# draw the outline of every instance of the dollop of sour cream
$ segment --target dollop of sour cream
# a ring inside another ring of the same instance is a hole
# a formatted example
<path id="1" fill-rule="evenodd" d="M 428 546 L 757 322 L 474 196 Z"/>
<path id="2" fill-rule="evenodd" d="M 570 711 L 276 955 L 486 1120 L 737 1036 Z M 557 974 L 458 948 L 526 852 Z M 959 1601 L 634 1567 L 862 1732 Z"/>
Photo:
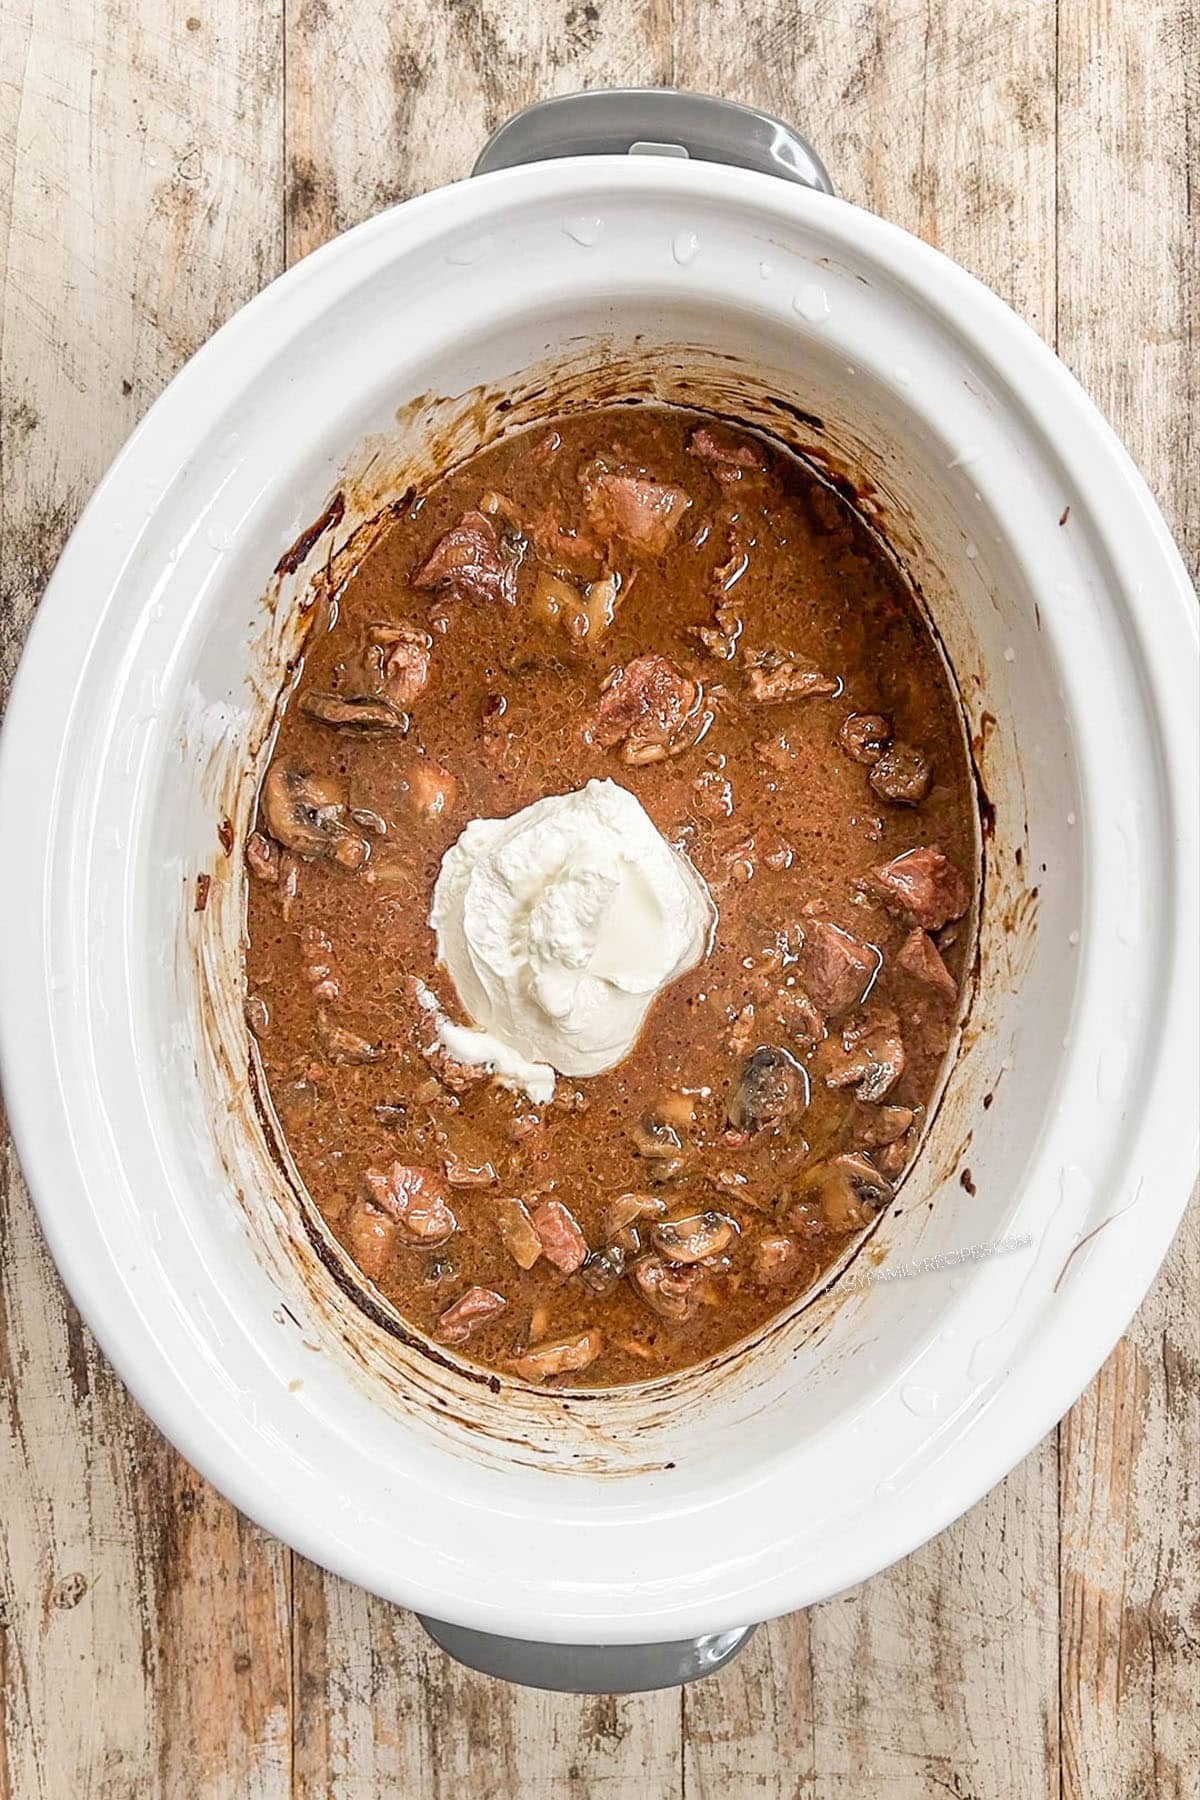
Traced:
<path id="1" fill-rule="evenodd" d="M 449 1053 L 460 1061 L 488 1065 L 505 1085 L 524 1088 L 538 1104 L 551 1099 L 555 1074 L 590 1077 L 614 1066 L 629 1054 L 656 994 L 699 962 L 708 949 L 717 912 L 707 886 L 690 862 L 664 839 L 634 795 L 611 780 L 591 780 L 580 790 L 536 802 L 507 819 L 473 820 L 443 858 L 429 914 L 439 953 L 472 1024 L 467 1028 L 438 1016 L 439 1037 Z"/>

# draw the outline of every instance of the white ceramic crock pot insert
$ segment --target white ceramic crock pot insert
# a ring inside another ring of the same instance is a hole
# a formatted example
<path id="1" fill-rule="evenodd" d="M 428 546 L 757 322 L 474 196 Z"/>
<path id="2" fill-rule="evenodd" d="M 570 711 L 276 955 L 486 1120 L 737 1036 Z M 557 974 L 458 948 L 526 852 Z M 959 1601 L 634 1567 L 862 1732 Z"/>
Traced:
<path id="1" fill-rule="evenodd" d="M 493 1632 L 578 1642 L 675 1639 L 779 1613 L 848 1585 L 922 1542 L 983 1493 L 1053 1424 L 1095 1370 L 1142 1294 L 1179 1218 L 1194 1157 L 1194 749 L 1162 729 L 1191 705 L 1195 638 L 1183 568 L 1139 477 L 1069 375 L 1004 306 L 934 251 L 845 203 L 712 165 L 600 158 L 498 174 L 408 203 L 312 256 L 238 315 L 173 383 L 120 456 L 68 547 L 40 613 L 11 706 L 0 778 L 0 810 L 30 846 L 2 895 L 5 1083 L 22 1156 L 55 1257 L 86 1317 L 132 1390 L 186 1456 L 247 1512 L 321 1562 L 389 1598 Z M 290 1196 L 247 1126 L 234 1008 L 212 1022 L 199 970 L 227 949 L 241 867 L 215 840 L 231 773 L 259 741 L 300 580 L 266 617 L 262 595 L 272 564 L 374 442 L 418 463 L 436 440 L 469 449 L 498 419 L 453 402 L 474 389 L 556 392 L 607 361 L 621 385 L 760 417 L 771 390 L 825 425 L 778 421 L 782 434 L 857 465 L 921 580 L 960 682 L 996 817 L 982 930 L 982 989 L 950 1092 L 918 1169 L 875 1239 L 889 1266 L 1029 1237 L 1028 1248 L 819 1301 L 745 1356 L 646 1396 L 499 1395 L 392 1342 L 315 1265 Z M 189 914 L 198 872 L 214 873 L 211 920 Z"/>

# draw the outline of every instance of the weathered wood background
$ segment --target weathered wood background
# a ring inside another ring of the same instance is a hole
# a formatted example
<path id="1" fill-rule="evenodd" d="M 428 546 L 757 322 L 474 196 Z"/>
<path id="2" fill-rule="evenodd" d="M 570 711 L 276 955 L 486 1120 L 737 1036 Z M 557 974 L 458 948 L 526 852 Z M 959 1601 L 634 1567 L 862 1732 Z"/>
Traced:
<path id="1" fill-rule="evenodd" d="M 10 1152 L 0 1169 L 0 1303 L 6 1356 L 0 1497 L 0 1793 L 8 1800 L 273 1800 L 388 1796 L 813 1797 L 1195 1800 L 1200 1784 L 1200 1242 L 1195 1211 L 1127 1337 L 1066 1422 L 982 1504 L 918 1555 L 848 1595 L 771 1626 L 725 1675 L 689 1690 L 633 1699 L 552 1698 L 471 1677 L 427 1643 L 411 1618 L 330 1577 L 246 1523 L 160 1440 L 103 1362 L 55 1279 Z M 285 265 L 382 206 L 464 174 L 489 127 L 533 97 L 590 84 L 673 82 L 766 104 L 810 131 L 843 193 L 934 241 L 992 285 L 1058 349 L 1118 426 L 1194 560 L 1199 550 L 1195 220 L 1197 17 L 1187 0 L 498 0 L 0 0 L 0 682 L 7 685 L 44 581 L 90 489 L 128 431 L 189 351 Z"/>

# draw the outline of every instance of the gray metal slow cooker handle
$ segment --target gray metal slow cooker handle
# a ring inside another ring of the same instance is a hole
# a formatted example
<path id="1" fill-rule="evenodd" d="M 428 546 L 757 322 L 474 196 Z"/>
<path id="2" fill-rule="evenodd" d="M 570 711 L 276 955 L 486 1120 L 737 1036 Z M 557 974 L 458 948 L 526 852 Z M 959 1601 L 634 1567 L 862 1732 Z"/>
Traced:
<path id="1" fill-rule="evenodd" d="M 671 89 L 599 89 L 552 98 L 529 106 L 494 131 L 475 162 L 474 176 L 531 162 L 587 154 L 635 154 L 679 156 L 732 165 L 776 176 L 831 195 L 834 189 L 822 161 L 806 140 L 783 121 L 758 109 L 718 98 Z"/>
<path id="2" fill-rule="evenodd" d="M 515 1639 L 476 1631 L 424 1617 L 420 1621 L 432 1639 L 452 1657 L 469 1667 L 496 1678 L 537 1688 L 584 1694 L 629 1693 L 673 1687 L 718 1671 L 742 1649 L 757 1628 L 753 1625 L 697 1638 L 649 1645 L 565 1645 Z"/>
<path id="3" fill-rule="evenodd" d="M 829 195 L 834 191 L 826 169 L 810 145 L 782 121 L 756 109 L 712 97 L 667 89 L 612 89 L 553 98 L 528 107 L 496 130 L 474 164 L 474 176 L 537 161 L 589 154 L 635 154 L 685 157 L 734 165 L 788 180 Z M 745 1646 L 757 1627 L 752 1625 L 688 1640 L 638 1645 L 548 1644 L 480 1632 L 423 1616 L 420 1621 L 436 1643 L 461 1663 L 494 1677 L 544 1689 L 583 1693 L 637 1692 L 679 1685 L 719 1670 Z"/>

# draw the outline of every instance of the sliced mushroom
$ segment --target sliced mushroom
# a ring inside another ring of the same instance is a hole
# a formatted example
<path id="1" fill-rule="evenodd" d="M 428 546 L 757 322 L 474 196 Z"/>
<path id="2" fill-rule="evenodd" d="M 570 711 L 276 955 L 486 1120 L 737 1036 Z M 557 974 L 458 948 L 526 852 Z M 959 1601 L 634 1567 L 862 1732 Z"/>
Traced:
<path id="1" fill-rule="evenodd" d="M 648 1218 L 660 1218 L 666 1211 L 665 1202 L 653 1195 L 631 1192 L 620 1196 L 609 1204 L 604 1213 L 602 1224 L 606 1243 L 610 1245 L 622 1242 L 622 1236 L 640 1220 Z"/>
<path id="2" fill-rule="evenodd" d="M 542 1241 L 535 1229 L 527 1207 L 518 1197 L 506 1197 L 498 1201 L 496 1211 L 498 1228 L 505 1248 L 518 1266 L 525 1270 L 532 1269 L 542 1254 Z"/>
<path id="3" fill-rule="evenodd" d="M 601 637 L 611 625 L 616 615 L 617 601 L 622 589 L 622 578 L 619 573 L 611 572 L 588 584 L 586 592 L 585 615 L 586 630 L 583 635 L 594 641 Z"/>
<path id="4" fill-rule="evenodd" d="M 305 715 L 333 728 L 364 732 L 393 731 L 408 732 L 409 716 L 387 698 L 364 695 L 345 695 L 322 691 L 312 691 L 300 695 L 299 708 Z"/>
<path id="5" fill-rule="evenodd" d="M 782 1025 L 805 1047 L 810 1047 L 820 1042 L 825 1035 L 826 1023 L 824 1016 L 806 990 L 793 981 L 792 985 L 784 987 L 775 997 L 775 1012 Z"/>
<path id="6" fill-rule="evenodd" d="M 311 775 L 276 762 L 267 773 L 262 790 L 262 805 L 266 823 L 273 837 L 290 852 L 308 859 L 330 858 L 351 869 L 360 867 L 368 855 L 367 841 L 346 824 L 347 789 L 339 777 Z"/>
<path id="7" fill-rule="evenodd" d="M 529 602 L 529 609 L 537 622 L 547 627 L 563 623 L 574 616 L 583 616 L 583 594 L 578 584 L 568 576 L 540 568 L 536 576 Z"/>
<path id="8" fill-rule="evenodd" d="M 819 1165 L 807 1174 L 801 1186 L 799 1197 L 801 1201 L 818 1201 L 827 1227 L 836 1232 L 848 1232 L 861 1229 L 871 1222 L 891 1197 L 892 1186 L 863 1155 L 845 1154 Z"/>
<path id="9" fill-rule="evenodd" d="M 579 1270 L 579 1279 L 597 1295 L 605 1295 L 615 1290 L 626 1271 L 627 1259 L 625 1248 L 618 1244 L 612 1244 L 604 1249 L 590 1254 Z"/>
<path id="10" fill-rule="evenodd" d="M 663 1221 L 651 1227 L 650 1238 L 655 1248 L 669 1261 L 675 1264 L 693 1264 L 721 1255 L 730 1248 L 739 1233 L 739 1227 L 733 1219 L 715 1210 L 707 1210 L 701 1213 Z"/>
<path id="11" fill-rule="evenodd" d="M 600 1354 L 604 1346 L 603 1334 L 593 1326 L 574 1337 L 542 1345 L 514 1360 L 512 1367 L 515 1373 L 531 1381 L 545 1380 L 561 1374 L 577 1372 L 589 1367 Z"/>
<path id="12" fill-rule="evenodd" d="M 761 1046 L 752 1053 L 728 1102 L 728 1118 L 736 1130 L 754 1133 L 776 1126 L 807 1104 L 807 1077 L 803 1066 L 787 1050 L 777 1046 Z"/>
<path id="13" fill-rule="evenodd" d="M 659 1316 L 676 1323 L 683 1323 L 692 1316 L 700 1302 L 701 1292 L 706 1278 L 703 1270 L 697 1266 L 682 1267 L 669 1263 L 656 1253 L 640 1258 L 631 1270 L 630 1279 L 635 1290 L 644 1303 Z"/>
<path id="14" fill-rule="evenodd" d="M 903 1074 L 906 1064 L 906 1055 L 897 1015 L 889 1010 L 881 1009 L 852 1016 L 842 1026 L 839 1039 L 827 1039 L 818 1053 L 817 1063 L 827 1086 L 835 1088 L 853 1087 L 859 1100 L 868 1103 L 876 1103 L 883 1100 Z"/>
<path id="15" fill-rule="evenodd" d="M 653 1110 L 653 1116 L 679 1132 L 689 1129 L 694 1124 L 696 1103 L 695 1096 L 685 1091 L 672 1089 L 667 1091 L 656 1100 Z"/>
<path id="16" fill-rule="evenodd" d="M 481 1188 L 493 1186 L 497 1181 L 497 1174 L 492 1162 L 485 1160 L 478 1163 L 469 1162 L 451 1151 L 446 1156 L 444 1160 L 446 1179 L 452 1188 Z"/>
<path id="17" fill-rule="evenodd" d="M 902 1173 L 912 1156 L 916 1146 L 917 1133 L 915 1127 L 910 1129 L 874 1152 L 875 1161 L 882 1172 L 893 1182 Z"/>
<path id="18" fill-rule="evenodd" d="M 438 1249 L 431 1252 L 425 1259 L 422 1281 L 424 1286 L 435 1289 L 456 1278 L 456 1269 L 452 1256 L 444 1250 Z"/>
<path id="19" fill-rule="evenodd" d="M 648 1173 L 651 1180 L 657 1182 L 670 1181 L 681 1172 L 685 1165 L 684 1148 L 676 1127 L 654 1112 L 647 1112 L 633 1130 L 633 1139 L 637 1154 L 652 1165 Z"/>

